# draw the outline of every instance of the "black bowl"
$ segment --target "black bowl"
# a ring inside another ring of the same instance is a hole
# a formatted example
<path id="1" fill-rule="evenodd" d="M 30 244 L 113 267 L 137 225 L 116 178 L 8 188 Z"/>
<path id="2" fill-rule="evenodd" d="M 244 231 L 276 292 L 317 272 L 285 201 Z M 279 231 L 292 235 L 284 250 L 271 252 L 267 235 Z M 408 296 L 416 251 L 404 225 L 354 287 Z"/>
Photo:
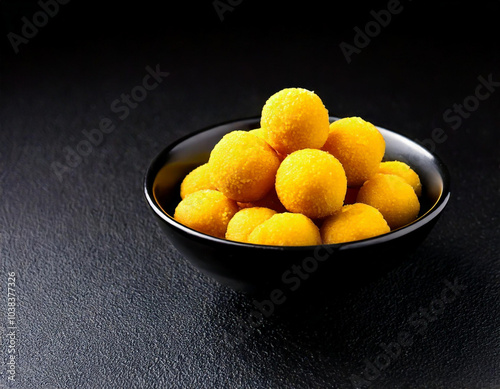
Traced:
<path id="1" fill-rule="evenodd" d="M 190 134 L 176 141 L 164 149 L 152 162 L 147 171 L 144 182 L 144 192 L 148 204 L 167 237 L 176 249 L 197 268 L 220 283 L 236 290 L 250 293 L 275 290 L 276 299 L 281 292 L 296 291 L 302 284 L 345 285 L 358 285 L 372 279 L 376 275 L 386 272 L 398 264 L 422 242 L 434 225 L 450 198 L 449 175 L 445 166 L 438 157 L 409 139 L 394 132 L 378 127 L 386 142 L 385 160 L 398 160 L 408 163 L 419 175 L 422 183 L 421 210 L 418 219 L 406 226 L 380 236 L 349 243 L 317 246 L 285 247 L 245 244 L 216 238 L 196 231 L 177 222 L 172 216 L 180 199 L 179 190 L 181 182 L 188 172 L 207 161 L 214 145 L 227 133 L 234 130 L 250 130 L 260 127 L 260 118 L 251 118 L 225 123 Z"/>

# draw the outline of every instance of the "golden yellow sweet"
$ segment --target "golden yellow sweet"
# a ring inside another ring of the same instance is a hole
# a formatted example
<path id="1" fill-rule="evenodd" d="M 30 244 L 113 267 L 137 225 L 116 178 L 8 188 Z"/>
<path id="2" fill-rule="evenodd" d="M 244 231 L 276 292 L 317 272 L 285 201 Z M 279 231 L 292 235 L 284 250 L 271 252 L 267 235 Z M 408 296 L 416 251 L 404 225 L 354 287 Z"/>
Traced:
<path id="1" fill-rule="evenodd" d="M 353 187 L 361 185 L 376 174 L 385 152 L 385 142 L 383 137 L 375 126 L 359 117 L 348 117 L 333 122 L 330 126 L 330 131 L 326 142 L 322 149 L 329 152 L 339 160 L 342 164 L 346 173 L 348 185 Z"/>
<path id="2" fill-rule="evenodd" d="M 321 227 L 320 233 L 324 244 L 333 244 L 349 242 L 373 237 L 390 232 L 390 228 L 380 212 L 375 208 L 369 205 L 361 203 L 357 203 L 343 206 L 341 210 L 330 216 L 325 219 Z"/>
<path id="3" fill-rule="evenodd" d="M 283 246 L 301 246 L 318 245 L 322 243 L 320 233 L 318 227 L 307 217 L 298 213 L 283 213 L 276 214 L 256 227 L 251 233 L 248 238 L 249 243 L 257 244 Z"/>
<path id="4" fill-rule="evenodd" d="M 264 133 L 264 137 L 269 144 L 282 155 L 286 155 L 298 150 L 308 148 L 314 148 L 318 149 L 323 146 L 328 136 L 329 130 L 329 117 L 328 112 L 318 95 L 311 91 L 301 88 L 286 88 L 272 95 L 266 102 L 262 110 L 261 119 L 261 127 Z"/>
<path id="5" fill-rule="evenodd" d="M 240 202 L 249 202 L 256 201 L 264 197 L 274 186 L 275 177 L 280 161 L 275 151 L 262 139 L 245 131 L 232 131 L 224 136 L 215 146 L 211 152 L 208 164 L 213 185 L 228 198 Z"/>
<path id="6" fill-rule="evenodd" d="M 225 236 L 229 240 L 244 242 L 248 242 L 248 237 L 250 234 L 256 227 L 277 213 L 273 210 L 262 207 L 255 207 L 251 208 L 245 208 L 237 212 L 229 222 Z"/>
<path id="7" fill-rule="evenodd" d="M 341 164 L 337 159 L 327 152 L 315 149 L 303 149 L 288 155 L 279 167 L 276 177 L 276 190 L 280 201 L 289 212 L 301 213 L 312 219 L 321 218 L 332 214 L 342 207 L 346 193 L 347 185 L 345 173 Z"/>
<path id="8" fill-rule="evenodd" d="M 224 238 L 226 233 L 227 226 L 229 222 L 239 209 L 235 201 L 229 199 L 220 192 L 215 190 L 206 189 L 195 192 L 184 198 L 177 206 L 174 213 L 174 219 L 183 224 L 197 231 L 220 238 Z"/>
<path id="9" fill-rule="evenodd" d="M 410 223 L 417 218 L 420 208 L 419 201 L 412 187 L 401 178 L 395 175 L 389 174 L 376 174 L 374 177 L 364 183 L 360 189 L 357 198 L 357 202 L 368 204 L 376 208 L 381 212 L 391 229 L 395 229 L 401 227 Z"/>
<path id="10" fill-rule="evenodd" d="M 182 200 L 188 195 L 197 191 L 207 189 L 216 189 L 211 182 L 209 171 L 207 162 L 206 164 L 201 165 L 194 169 L 188 174 L 186 176 L 182 182 L 180 188 L 180 194 Z"/>
<path id="11" fill-rule="evenodd" d="M 417 196 L 421 196 L 422 187 L 420 179 L 417 173 L 407 164 L 403 162 L 399 161 L 388 161 L 380 163 L 378 173 L 387 174 L 393 174 L 398 176 L 405 180 L 408 184 L 412 186 Z"/>
<path id="12" fill-rule="evenodd" d="M 259 128 L 251 130 L 250 129 L 249 133 L 254 135 L 264 140 L 265 140 L 264 134 L 262 128 Z"/>

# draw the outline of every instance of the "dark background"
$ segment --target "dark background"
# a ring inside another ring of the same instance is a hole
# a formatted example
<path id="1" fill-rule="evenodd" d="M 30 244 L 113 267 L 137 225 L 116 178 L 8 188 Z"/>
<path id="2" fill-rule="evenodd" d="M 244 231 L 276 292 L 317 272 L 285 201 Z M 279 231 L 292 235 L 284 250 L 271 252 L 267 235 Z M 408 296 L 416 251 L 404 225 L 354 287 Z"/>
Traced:
<path id="1" fill-rule="evenodd" d="M 480 76 L 500 81 L 498 30 L 499 2 L 437 2 L 401 1 L 403 10 L 348 63 L 339 46 L 341 42 L 353 43 L 356 27 L 363 29 L 373 17 L 369 11 L 387 9 L 387 2 L 324 4 L 317 2 L 285 2 L 243 1 L 220 20 L 211 1 L 166 3 L 147 1 L 114 5 L 74 0 L 65 5 L 15 54 L 6 34 L 21 32 L 23 15 L 30 19 L 41 7 L 34 1 L 3 0 L 0 4 L 2 30 L 0 103 L 0 327 L 2 331 L 0 387 L 24 388 L 353 388 L 352 375 L 372 374 L 359 388 L 500 388 L 500 274 L 498 224 L 500 91 L 494 91 L 454 127 L 442 114 L 475 93 Z M 333 117 L 357 116 L 420 141 L 429 140 L 437 127 L 444 135 L 434 149 L 451 170 L 453 198 L 429 238 L 401 265 L 372 283 L 339 296 L 307 313 L 291 305 L 292 315 L 273 315 L 259 329 L 248 332 L 241 323 L 253 309 L 250 298 L 222 287 L 196 270 L 174 250 L 154 221 L 142 195 L 142 180 L 150 160 L 174 139 L 211 125 L 243 117 L 258 116 L 267 98 L 281 88 L 296 86 L 316 91 Z M 110 109 L 112 102 L 141 83 L 147 68 L 158 67 L 170 75 L 122 120 Z M 102 118 L 110 118 L 116 126 L 90 153 L 58 176 L 53 170 L 84 137 L 82 131 L 96 128 Z M 7 273 L 16 273 L 16 381 L 7 381 Z M 383 352 L 382 344 L 394 343 L 401 332 L 411 333 L 413 342 L 385 364 L 379 375 L 369 368 Z M 424 318 L 422 311 L 440 298 L 447 281 L 464 287 L 436 316 Z"/>

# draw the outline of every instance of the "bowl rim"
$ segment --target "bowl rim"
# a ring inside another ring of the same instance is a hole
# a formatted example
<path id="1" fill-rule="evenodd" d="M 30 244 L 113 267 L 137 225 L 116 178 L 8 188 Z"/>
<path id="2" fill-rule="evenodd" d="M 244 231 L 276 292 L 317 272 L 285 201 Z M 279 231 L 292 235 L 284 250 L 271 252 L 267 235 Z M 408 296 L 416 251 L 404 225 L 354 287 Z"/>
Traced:
<path id="1" fill-rule="evenodd" d="M 238 124 L 260 122 L 260 115 L 230 120 L 207 126 L 178 138 L 166 146 L 150 161 L 143 179 L 143 192 L 146 201 L 151 209 L 160 219 L 176 229 L 195 238 L 208 241 L 212 243 L 244 248 L 264 249 L 281 251 L 286 250 L 299 250 L 308 251 L 312 249 L 326 247 L 331 250 L 346 250 L 360 248 L 381 243 L 386 243 L 412 233 L 438 217 L 446 206 L 451 196 L 450 185 L 450 173 L 440 157 L 409 138 L 401 134 L 377 125 L 374 126 L 383 132 L 387 132 L 404 142 L 416 147 L 434 161 L 443 183 L 443 187 L 436 202 L 423 214 L 409 224 L 396 229 L 384 234 L 360 240 L 342 243 L 307 246 L 280 246 L 245 243 L 218 238 L 195 230 L 180 223 L 167 213 L 156 200 L 153 190 L 153 185 L 157 174 L 164 165 L 164 160 L 171 150 L 184 141 L 201 133 L 232 124 Z M 329 116 L 330 122 L 340 119 L 341 117 Z"/>

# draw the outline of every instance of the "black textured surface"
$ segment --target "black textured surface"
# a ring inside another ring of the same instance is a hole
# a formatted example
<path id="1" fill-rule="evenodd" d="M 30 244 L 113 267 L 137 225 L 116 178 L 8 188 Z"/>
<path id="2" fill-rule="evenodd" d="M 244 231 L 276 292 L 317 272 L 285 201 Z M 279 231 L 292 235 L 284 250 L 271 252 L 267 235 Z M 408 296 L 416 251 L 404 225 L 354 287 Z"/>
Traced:
<path id="1" fill-rule="evenodd" d="M 480 77 L 500 83 L 499 50 L 495 18 L 500 10 L 498 1 L 469 4 L 442 2 L 427 7 L 419 2 L 401 2 L 403 9 L 348 65 L 339 46 L 342 41 L 353 43 L 355 26 L 362 28 L 373 18 L 369 11 L 387 8 L 387 2 L 326 8 L 313 2 L 272 6 L 262 2 L 240 2 L 221 22 L 211 3 L 167 5 L 163 11 L 151 2 L 113 7 L 75 1 L 65 5 L 15 54 L 6 37 L 8 32 L 21 32 L 22 16 L 32 17 L 40 5 L 9 0 L 0 3 L 3 27 L 0 97 L 0 330 L 0 387 L 5 388 L 431 388 L 499 388 L 500 366 L 499 156 L 500 88 L 497 84 L 460 123 L 442 117 L 455 104 L 472 103 Z M 285 314 L 277 313 L 249 329 L 252 301 L 211 281 L 191 267 L 168 243 L 147 207 L 142 194 L 142 178 L 151 159 L 172 140 L 209 125 L 258 114 L 268 96 L 289 85 L 316 90 L 333 116 L 358 116 L 422 142 L 441 128 L 447 138 L 435 146 L 452 175 L 452 200 L 430 236 L 405 263 L 373 283 L 320 304 L 282 305 Z M 81 131 L 95 128 L 107 117 L 116 127 L 59 177 L 54 172 L 54 162 L 64 163 L 68 152 L 86 138 Z M 127 114 L 112 109 L 113 101 L 142 83 L 148 67 L 157 68 L 170 74 Z M 15 271 L 15 331 L 8 328 L 8 274 Z M 8 380 L 7 361 L 15 354 L 15 381 Z M 15 334 L 14 353 L 9 354 L 10 333 Z M 447 283 L 460 285 L 453 294 Z M 425 317 L 430 307 L 440 312 Z M 392 343 L 392 354 L 382 348 Z M 371 365 L 379 363 L 379 374 Z"/>

